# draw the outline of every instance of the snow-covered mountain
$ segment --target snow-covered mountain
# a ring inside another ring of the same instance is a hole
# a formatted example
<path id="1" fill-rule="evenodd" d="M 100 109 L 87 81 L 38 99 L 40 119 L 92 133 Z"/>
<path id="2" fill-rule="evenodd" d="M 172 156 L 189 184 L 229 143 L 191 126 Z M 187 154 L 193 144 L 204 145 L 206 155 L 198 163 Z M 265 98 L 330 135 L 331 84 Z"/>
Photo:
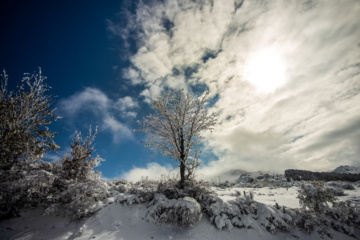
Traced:
<path id="1" fill-rule="evenodd" d="M 347 173 L 356 174 L 360 173 L 360 168 L 358 167 L 351 166 L 347 165 L 344 165 L 340 166 L 333 170 L 332 172 L 337 173 Z"/>

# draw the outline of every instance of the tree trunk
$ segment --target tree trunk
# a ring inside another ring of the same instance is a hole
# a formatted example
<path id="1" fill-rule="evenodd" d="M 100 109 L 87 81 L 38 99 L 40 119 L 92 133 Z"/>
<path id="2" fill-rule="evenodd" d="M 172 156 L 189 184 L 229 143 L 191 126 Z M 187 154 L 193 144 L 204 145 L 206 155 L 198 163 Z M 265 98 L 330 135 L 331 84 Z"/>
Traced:
<path id="1" fill-rule="evenodd" d="M 180 131 L 180 165 L 180 188 L 183 189 L 184 189 L 185 185 L 185 168 L 186 170 L 185 161 L 185 153 L 184 142 L 184 138 L 182 128 Z"/>
<path id="2" fill-rule="evenodd" d="M 182 158 L 180 161 L 180 189 L 184 189 L 185 183 L 185 166 L 184 161 Z"/>

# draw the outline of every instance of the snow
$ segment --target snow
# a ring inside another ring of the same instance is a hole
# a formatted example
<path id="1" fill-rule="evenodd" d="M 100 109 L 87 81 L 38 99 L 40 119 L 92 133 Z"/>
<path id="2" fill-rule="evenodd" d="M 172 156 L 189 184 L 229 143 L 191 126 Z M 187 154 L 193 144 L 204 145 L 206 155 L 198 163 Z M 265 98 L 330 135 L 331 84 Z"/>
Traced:
<path id="1" fill-rule="evenodd" d="M 298 199 L 296 198 L 298 194 L 298 187 L 284 188 L 273 188 L 269 187 L 259 188 L 240 188 L 236 187 L 225 189 L 218 188 L 214 187 L 213 189 L 218 193 L 219 197 L 225 201 L 232 200 L 236 198 L 236 194 L 241 193 L 239 194 L 244 195 L 244 192 L 249 195 L 251 191 L 254 196 L 254 199 L 259 202 L 269 205 L 275 205 L 276 202 L 281 206 L 285 206 L 291 208 L 299 208 L 300 206 Z"/>
<path id="2" fill-rule="evenodd" d="M 360 185 L 358 186 L 356 186 L 354 190 L 344 190 L 345 196 L 340 196 L 336 198 L 340 201 L 352 200 L 351 201 L 355 204 L 359 204 L 360 206 Z"/>
<path id="3" fill-rule="evenodd" d="M 155 224 L 151 222 L 146 222 L 145 216 L 148 208 L 144 204 L 128 206 L 129 205 L 110 204 L 105 207 L 95 215 L 84 221 L 78 222 L 72 222 L 65 218 L 61 218 L 45 216 L 41 216 L 38 211 L 29 211 L 20 218 L 11 219 L 2 223 L 0 233 L 1 239 L 18 239 L 27 240 L 32 239 L 36 240 L 45 239 L 57 239 L 61 240 L 70 239 L 76 239 L 80 240 L 91 239 L 109 240 L 134 239 L 169 239 L 173 240 L 188 239 L 207 239 L 212 240 L 225 239 L 285 239 L 298 239 L 287 233 L 282 233 L 272 234 L 263 229 L 234 229 L 231 231 L 222 231 L 217 229 L 210 223 L 208 218 L 202 218 L 201 221 L 191 228 L 182 228 L 167 224 Z M 344 235 L 346 239 L 350 239 Z M 12 228 L 10 230 L 5 228 Z"/>
<path id="4" fill-rule="evenodd" d="M 7 220 L 0 221 L 0 239 L 20 239 L 24 240 L 31 239 L 37 240 L 44 239 L 70 239 L 73 235 L 74 229 L 78 228 L 84 220 L 80 222 L 71 221 L 70 218 L 65 217 L 53 216 L 42 216 L 42 209 L 35 209 L 33 210 L 25 210 L 21 213 L 21 217 L 14 218 Z"/>
<path id="5" fill-rule="evenodd" d="M 268 225 L 267 217 L 277 214 L 272 214 L 275 210 L 274 206 L 276 201 L 280 206 L 284 205 L 290 208 L 299 207 L 297 196 L 298 187 L 284 188 L 227 188 L 223 189 L 217 188 L 213 188 L 224 202 L 224 204 L 236 199 L 240 193 L 244 198 L 244 190 L 247 196 L 252 192 L 255 200 L 259 202 L 258 209 L 258 219 L 256 220 L 249 217 L 243 217 L 242 222 L 251 227 L 250 229 L 246 228 L 227 230 L 220 230 L 211 223 L 209 215 L 204 214 L 200 221 L 194 224 L 189 228 L 185 228 L 165 223 L 161 223 L 148 218 L 149 207 L 149 203 L 125 204 L 116 203 L 116 197 L 112 197 L 107 199 L 100 211 L 88 218 L 80 221 L 75 221 L 65 217 L 47 216 L 42 216 L 40 210 L 28 210 L 21 213 L 21 217 L 0 221 L 0 239 L 17 239 L 28 240 L 32 239 L 36 240 L 45 239 L 102 239 L 106 240 L 119 239 L 170 239 L 174 240 L 179 239 L 282 239 L 319 239 L 322 237 L 316 232 L 309 234 L 293 229 L 289 229 L 289 232 L 277 232 L 273 234 L 267 231 L 261 224 Z M 350 198 L 360 199 L 360 188 L 355 186 L 355 190 L 344 190 L 348 196 L 339 197 L 343 200 Z M 334 239 L 353 239 L 347 235 L 331 230 Z M 226 224 L 226 217 L 215 220 L 220 224 Z M 274 218 L 273 222 L 284 220 Z M 356 236 L 360 237 L 359 231 L 357 229 Z M 270 231 L 275 227 L 269 225 Z"/>
<path id="6" fill-rule="evenodd" d="M 70 218 L 61 216 L 43 216 L 43 209 L 28 209 L 21 212 L 21 217 L 0 221 L 0 240 L 15 239 L 28 240 L 57 239 L 61 240 L 70 239 L 102 239 L 110 240 L 121 239 L 125 240 L 138 239 L 233 239 L 278 239 L 282 240 L 299 239 L 331 239 L 326 233 L 332 234 L 332 239 L 355 239 L 345 234 L 328 228 L 325 234 L 316 230 L 308 233 L 303 229 L 294 227 L 294 222 L 297 217 L 297 210 L 300 206 L 298 197 L 300 182 L 288 182 L 281 174 L 257 173 L 241 173 L 241 177 L 234 178 L 233 182 L 215 182 L 210 189 L 215 193 L 208 195 L 199 188 L 196 197 L 183 197 L 176 199 L 168 199 L 162 193 L 156 192 L 159 184 L 149 181 L 145 181 L 134 184 L 123 180 L 116 180 L 107 182 L 109 193 L 108 197 L 97 204 L 100 210 L 90 217 L 80 220 L 74 220 Z M 336 198 L 340 201 L 351 200 L 352 203 L 360 205 L 360 183 L 333 182 L 327 184 L 342 189 L 345 195 Z M 304 220 L 302 224 L 314 228 L 313 224 L 318 220 L 313 221 L 312 216 L 301 213 L 300 219 Z M 354 229 L 355 236 L 360 240 L 360 229 Z M 168 188 L 172 185 L 164 183 L 163 187 Z M 249 178 L 253 179 L 251 183 L 247 182 Z M 354 186 L 353 191 L 348 185 Z M 336 222 L 341 227 L 341 221 Z"/>

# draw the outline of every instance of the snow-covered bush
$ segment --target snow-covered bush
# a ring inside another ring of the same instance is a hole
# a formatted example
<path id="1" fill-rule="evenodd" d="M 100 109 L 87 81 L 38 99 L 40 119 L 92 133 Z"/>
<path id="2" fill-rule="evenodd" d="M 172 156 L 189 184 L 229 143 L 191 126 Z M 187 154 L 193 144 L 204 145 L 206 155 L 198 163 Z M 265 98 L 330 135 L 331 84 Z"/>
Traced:
<path id="1" fill-rule="evenodd" d="M 241 221 L 241 214 L 246 213 L 250 212 L 251 207 L 244 211 L 240 210 L 239 208 L 225 202 L 220 198 L 214 195 L 207 195 L 201 202 L 202 206 L 204 210 L 210 217 L 210 221 L 219 229 L 227 229 L 232 230 L 235 226 L 240 228 L 247 227 Z"/>
<path id="2" fill-rule="evenodd" d="M 349 190 L 355 190 L 354 186 L 352 184 L 344 182 L 328 182 L 327 185 L 331 187 L 342 188 L 340 189 Z"/>
<path id="3" fill-rule="evenodd" d="M 145 188 L 131 187 L 127 192 L 130 194 L 134 195 L 136 198 L 136 203 L 143 203 L 152 201 L 154 197 L 155 193 L 156 192 L 152 189 Z"/>
<path id="4" fill-rule="evenodd" d="M 57 119 L 55 115 L 53 106 L 54 102 L 52 96 L 49 92 L 50 87 L 44 83 L 45 78 L 42 73 L 40 68 L 39 73 L 29 74 L 25 74 L 20 85 L 16 91 L 7 90 L 8 76 L 5 71 L 0 76 L 1 80 L 0 93 L 0 218 L 10 217 L 16 215 L 19 208 L 29 205 L 34 206 L 42 205 L 47 201 L 47 197 L 51 191 L 51 184 L 54 177 L 52 171 L 48 167 L 52 164 L 41 163 L 41 158 L 44 153 L 50 150 L 55 151 L 58 147 L 53 140 L 55 134 L 47 126 Z"/>
<path id="5" fill-rule="evenodd" d="M 332 216 L 332 218 L 336 220 L 342 224 L 340 225 L 348 224 L 346 225 L 360 227 L 360 208 L 359 206 L 355 206 L 349 201 L 343 202 L 345 201 L 340 201 L 342 202 L 336 202 L 333 207 L 333 208 L 328 210 L 328 214 Z"/>
<path id="6" fill-rule="evenodd" d="M 220 198 L 214 195 L 209 194 L 203 198 L 200 202 L 204 210 L 210 217 L 210 221 L 219 229 L 225 229 L 230 230 L 234 228 L 253 228 L 260 224 L 262 226 L 268 231 L 273 233 L 279 231 L 283 231 L 287 230 L 292 221 L 292 217 L 279 209 L 254 201 L 251 194 L 247 194 L 242 197 L 238 197 L 234 200 L 227 202 L 224 201 Z"/>
<path id="7" fill-rule="evenodd" d="M 286 209 L 286 213 L 290 215 L 292 219 L 292 226 L 302 229 L 309 233 L 316 231 L 323 236 L 327 236 L 332 239 L 332 235 L 330 229 L 344 233 L 350 236 L 353 236 L 353 228 L 354 226 L 358 228 L 360 227 L 360 211 L 359 207 L 354 206 L 349 202 L 335 202 L 332 208 L 325 206 L 322 212 L 308 211 L 303 210 L 305 209 Z"/>
<path id="8" fill-rule="evenodd" d="M 300 204 L 304 209 L 307 208 L 316 212 L 323 212 L 326 207 L 328 202 L 334 203 L 336 199 L 334 195 L 334 193 L 330 188 L 326 187 L 324 183 L 317 181 L 313 181 L 315 182 L 307 183 L 303 183 L 300 187 L 298 191 L 298 193 L 299 193 L 297 197 L 299 200 Z"/>
<path id="9" fill-rule="evenodd" d="M 53 186 L 53 184 L 58 175 L 61 170 L 61 165 L 54 162 L 42 162 L 38 163 L 34 163 L 29 165 L 26 170 L 14 172 L 10 172 L 4 175 L 0 175 L 1 179 L 0 184 L 0 218 L 7 218 L 16 216 L 21 208 L 28 207 L 47 207 L 54 202 L 53 196 L 57 194 L 57 190 Z"/>
<path id="10" fill-rule="evenodd" d="M 64 189 L 54 196 L 54 203 L 44 211 L 48 214 L 54 214 L 67 215 L 71 217 L 79 219 L 90 215 L 94 213 L 101 208 L 99 202 L 107 198 L 107 185 L 102 179 L 98 179 L 94 180 L 86 181 L 82 182 L 74 180 L 64 180 L 60 183 L 66 186 Z"/>
<path id="11" fill-rule="evenodd" d="M 176 199 L 168 199 L 162 194 L 156 194 L 153 200 L 149 205 L 149 209 L 147 215 L 147 219 L 151 218 L 155 220 L 160 223 L 168 223 L 177 225 L 183 227 L 190 227 L 200 221 L 202 216 L 200 204 L 193 198 L 189 197 L 180 198 Z"/>
<path id="12" fill-rule="evenodd" d="M 257 212 L 257 216 L 256 218 L 259 223 L 263 226 L 264 226 L 266 230 L 272 233 L 274 233 L 280 231 L 284 231 L 288 230 L 293 218 L 288 214 L 285 212 L 283 212 L 275 207 L 270 206 L 262 203 L 258 203 Z"/>
<path id="13" fill-rule="evenodd" d="M 184 192 L 184 196 L 188 196 L 196 199 L 197 200 L 202 198 L 206 195 L 209 194 L 213 194 L 214 192 L 211 188 L 210 184 L 208 182 L 192 180 L 192 181 L 186 184 L 186 186 L 183 191 Z"/>
<path id="14" fill-rule="evenodd" d="M 90 179 L 95 179 L 100 176 L 100 172 L 93 171 L 93 167 L 94 168 L 100 165 L 100 161 L 105 161 L 97 155 L 95 158 L 91 158 L 94 151 L 93 143 L 95 139 L 98 132 L 97 127 L 93 135 L 90 126 L 89 132 L 86 138 L 84 140 L 81 136 L 81 132 L 76 131 L 73 143 L 71 143 L 71 152 L 65 155 L 62 161 L 63 169 L 63 175 L 65 179 L 75 179 L 81 181 L 87 181 Z"/>
<path id="15" fill-rule="evenodd" d="M 130 187 L 130 183 L 128 183 L 128 181 L 124 179 L 115 179 L 115 180 L 108 182 L 109 187 L 109 191 L 114 191 L 118 193 L 123 193 L 127 191 Z"/>
<path id="16" fill-rule="evenodd" d="M 107 185 L 100 177 L 100 172 L 93 171 L 93 168 L 97 167 L 103 159 L 98 156 L 91 158 L 94 148 L 92 144 L 97 134 L 97 128 L 94 134 L 91 133 L 91 126 L 88 135 L 84 140 L 81 136 L 81 132 L 76 132 L 75 135 L 74 141 L 71 145 L 72 152 L 65 155 L 62 161 L 62 171 L 59 177 L 54 182 L 53 186 L 57 189 L 58 193 L 54 196 L 55 200 L 53 204 L 47 209 L 47 213 L 59 213 L 65 215 L 69 215 L 76 218 L 80 218 L 88 216 L 98 210 L 97 202 L 106 198 L 108 194 Z"/>
<path id="17" fill-rule="evenodd" d="M 157 188 L 157 192 L 162 194 L 166 196 L 167 198 L 172 199 L 177 199 L 181 197 L 182 197 L 182 192 L 180 191 L 178 181 L 175 179 L 168 178 L 170 179 L 163 179 L 158 183 Z"/>
<path id="18" fill-rule="evenodd" d="M 334 196 L 344 196 L 347 194 L 345 194 L 343 189 L 335 187 L 327 187 L 333 192 Z"/>
<path id="19" fill-rule="evenodd" d="M 0 175 L 12 171 L 20 171 L 27 167 L 29 163 L 39 161 L 42 155 L 49 150 L 55 151 L 58 147 L 53 140 L 55 133 L 51 132 L 47 126 L 57 119 L 52 107 L 54 103 L 52 95 L 48 93 L 50 88 L 43 81 L 47 78 L 42 75 L 41 68 L 38 74 L 24 74 L 22 82 L 17 91 L 8 91 L 7 86 L 8 80 L 8 76 L 5 71 L 0 76 L 1 80 L 0 93 L 0 171 Z"/>

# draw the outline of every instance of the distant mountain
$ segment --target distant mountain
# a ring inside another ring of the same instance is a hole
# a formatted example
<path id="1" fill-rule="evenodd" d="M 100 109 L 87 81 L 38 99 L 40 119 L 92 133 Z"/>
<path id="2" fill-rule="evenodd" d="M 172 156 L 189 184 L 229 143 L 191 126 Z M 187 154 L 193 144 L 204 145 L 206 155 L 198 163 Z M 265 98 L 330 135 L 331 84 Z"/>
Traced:
<path id="1" fill-rule="evenodd" d="M 347 165 L 342 165 L 344 166 L 340 166 L 333 170 L 332 172 L 337 173 L 347 173 L 356 174 L 360 173 L 360 168 L 358 167 L 351 166 Z"/>

